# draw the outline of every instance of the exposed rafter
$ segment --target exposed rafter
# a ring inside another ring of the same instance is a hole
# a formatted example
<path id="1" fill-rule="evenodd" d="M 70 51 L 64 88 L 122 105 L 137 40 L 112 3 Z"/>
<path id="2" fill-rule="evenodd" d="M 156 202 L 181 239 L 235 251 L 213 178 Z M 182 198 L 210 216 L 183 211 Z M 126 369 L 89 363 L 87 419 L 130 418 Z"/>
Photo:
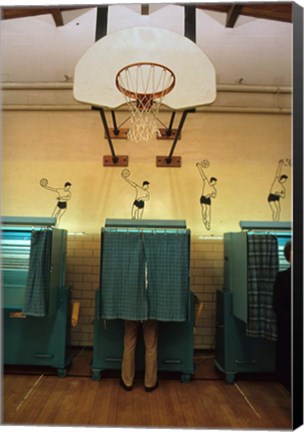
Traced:
<path id="1" fill-rule="evenodd" d="M 150 11 L 149 4 L 142 4 L 141 7 L 141 15 L 149 15 Z"/>
<path id="2" fill-rule="evenodd" d="M 57 27 L 65 25 L 64 24 L 62 14 L 59 8 L 54 8 L 56 9 L 52 9 L 51 13 L 53 17 L 55 23 Z"/>
<path id="3" fill-rule="evenodd" d="M 36 16 L 50 14 L 52 15 L 56 26 L 60 26 L 64 25 L 60 8 L 56 8 L 40 7 L 39 8 L 33 7 L 18 7 L 16 8 L 2 8 L 2 19 L 14 19 L 26 17 Z"/>
<path id="4" fill-rule="evenodd" d="M 258 18 L 273 20 L 285 22 L 292 22 L 292 2 L 284 3 L 277 2 L 275 3 L 267 3 L 257 4 L 244 3 L 242 7 L 241 14 L 245 16 L 249 16 L 253 17 Z"/>
<path id="5" fill-rule="evenodd" d="M 283 3 L 279 2 L 251 3 L 247 2 L 242 3 L 238 2 L 233 4 L 229 3 L 201 3 L 196 5 L 197 9 L 219 12 L 227 14 L 226 27 L 232 28 L 240 15 L 253 17 L 254 18 L 272 20 L 292 23 L 292 2 Z"/>
<path id="6" fill-rule="evenodd" d="M 32 7 L 26 6 L 28 7 L 5 7 L 1 8 L 2 15 L 1 18 L 2 20 L 23 18 L 42 15 L 46 15 L 50 14 L 53 18 L 56 26 L 58 27 L 64 25 L 63 17 L 62 16 L 62 12 L 70 10 L 74 10 L 87 8 L 88 7 L 66 7 L 62 8 L 58 7 Z"/>
<path id="7" fill-rule="evenodd" d="M 227 14 L 226 23 L 226 27 L 229 28 L 233 28 L 238 18 L 242 8 L 243 7 L 239 4 L 237 4 L 233 3 L 230 7 Z"/>
<path id="8" fill-rule="evenodd" d="M 191 5 L 198 9 L 218 12 L 227 14 L 226 23 L 227 27 L 233 28 L 237 20 L 240 15 L 253 17 L 254 18 L 272 20 L 292 23 L 292 2 L 266 2 L 259 3 L 240 2 L 230 3 L 194 3 Z M 28 17 L 32 16 L 50 14 L 52 15 L 56 26 L 60 26 L 64 25 L 62 16 L 62 12 L 70 10 L 85 9 L 91 8 L 89 4 L 85 6 L 63 7 L 6 7 L 2 7 L 2 19 L 8 19 Z M 150 13 L 149 4 L 141 4 L 141 15 L 147 15 Z M 187 4 L 180 4 L 181 6 L 185 6 Z"/>

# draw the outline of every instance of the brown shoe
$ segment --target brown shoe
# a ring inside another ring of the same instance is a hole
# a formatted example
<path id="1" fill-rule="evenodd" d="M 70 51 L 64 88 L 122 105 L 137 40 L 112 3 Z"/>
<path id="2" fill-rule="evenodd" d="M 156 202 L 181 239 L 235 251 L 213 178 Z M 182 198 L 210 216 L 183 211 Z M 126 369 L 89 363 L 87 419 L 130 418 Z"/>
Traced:
<path id="1" fill-rule="evenodd" d="M 146 387 L 145 385 L 145 391 L 147 392 L 151 392 L 155 390 L 158 386 L 158 380 L 155 385 L 151 387 Z"/>
<path id="2" fill-rule="evenodd" d="M 133 385 L 129 386 L 127 386 L 124 382 L 122 378 L 120 378 L 120 380 L 119 385 L 126 391 L 131 391 L 133 389 Z"/>

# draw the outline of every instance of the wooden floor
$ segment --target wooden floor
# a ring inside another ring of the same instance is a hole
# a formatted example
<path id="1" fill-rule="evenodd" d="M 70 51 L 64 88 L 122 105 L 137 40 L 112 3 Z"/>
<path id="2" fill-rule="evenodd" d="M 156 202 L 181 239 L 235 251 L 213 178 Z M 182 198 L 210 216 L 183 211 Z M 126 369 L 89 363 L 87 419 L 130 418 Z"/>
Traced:
<path id="1" fill-rule="evenodd" d="M 136 377 L 134 389 L 130 392 L 124 391 L 119 385 L 118 376 L 105 376 L 99 381 L 93 381 L 87 373 L 81 374 L 79 368 L 74 367 L 74 373 L 63 378 L 33 370 L 30 374 L 6 369 L 3 378 L 3 412 L 2 425 L 21 425 L 93 426 L 187 428 L 264 429 L 291 429 L 291 399 L 289 393 L 278 383 L 272 379 L 261 380 L 245 378 L 237 379 L 235 384 L 227 385 L 219 372 L 214 369 L 212 356 L 196 358 L 198 369 L 191 383 L 183 383 L 176 377 L 160 377 L 159 388 L 150 394 L 144 391 L 142 377 Z"/>

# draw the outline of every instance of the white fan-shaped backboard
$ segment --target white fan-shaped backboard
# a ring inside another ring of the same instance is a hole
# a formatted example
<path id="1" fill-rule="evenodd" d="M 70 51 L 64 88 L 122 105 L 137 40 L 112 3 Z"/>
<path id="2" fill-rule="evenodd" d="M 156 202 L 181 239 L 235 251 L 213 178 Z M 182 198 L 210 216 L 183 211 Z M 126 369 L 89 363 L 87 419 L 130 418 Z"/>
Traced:
<path id="1" fill-rule="evenodd" d="M 134 27 L 112 33 L 102 38 L 89 48 L 76 64 L 74 79 L 74 96 L 77 101 L 99 107 L 115 109 L 126 103 L 125 98 L 116 87 L 115 81 L 117 72 L 124 67 L 130 64 L 140 62 L 152 62 L 162 64 L 173 71 L 177 80 L 172 91 L 164 97 L 163 104 L 174 110 L 191 108 L 212 103 L 216 97 L 216 76 L 214 67 L 210 60 L 198 46 L 189 39 L 169 30 L 151 27 Z"/>

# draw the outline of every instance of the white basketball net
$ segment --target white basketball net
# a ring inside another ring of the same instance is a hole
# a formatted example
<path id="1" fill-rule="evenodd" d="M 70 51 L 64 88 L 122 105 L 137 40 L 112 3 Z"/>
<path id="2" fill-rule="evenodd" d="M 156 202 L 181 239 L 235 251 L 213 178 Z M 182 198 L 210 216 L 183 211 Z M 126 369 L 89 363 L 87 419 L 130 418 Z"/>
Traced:
<path id="1" fill-rule="evenodd" d="M 157 116 L 164 96 L 171 91 L 175 83 L 175 75 L 168 69 L 161 65 L 150 63 L 139 63 L 129 66 L 123 69 L 117 74 L 116 83 L 119 90 L 124 94 L 127 105 L 130 112 L 130 127 L 127 136 L 127 138 L 135 142 L 143 141 L 147 141 L 158 133 L 157 122 Z"/>
<path id="2" fill-rule="evenodd" d="M 150 103 L 146 106 L 142 104 L 142 108 L 139 109 L 136 102 L 129 100 L 127 102 L 131 117 L 130 118 L 130 126 L 127 134 L 127 138 L 132 141 L 137 142 L 142 141 L 147 141 L 157 134 L 158 130 L 157 123 L 157 117 L 161 101 L 153 101 L 153 107 L 151 108 L 149 107 Z M 128 99 L 127 95 L 125 99 Z"/>

